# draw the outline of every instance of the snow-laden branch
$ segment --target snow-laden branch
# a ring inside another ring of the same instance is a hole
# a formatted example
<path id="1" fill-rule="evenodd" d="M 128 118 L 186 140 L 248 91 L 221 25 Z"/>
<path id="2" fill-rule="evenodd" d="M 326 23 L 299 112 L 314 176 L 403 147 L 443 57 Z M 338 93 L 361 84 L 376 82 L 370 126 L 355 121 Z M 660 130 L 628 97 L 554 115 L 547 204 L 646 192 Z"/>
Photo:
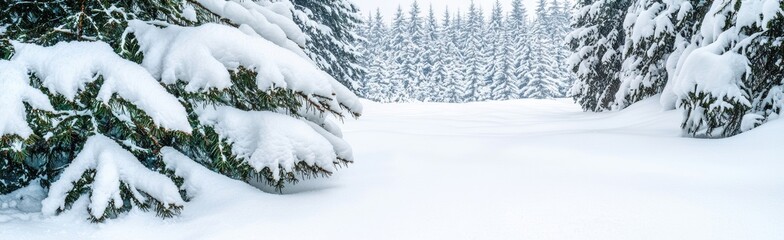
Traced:
<path id="1" fill-rule="evenodd" d="M 55 111 L 47 96 L 37 89 L 30 86 L 26 68 L 22 65 L 15 62 L 0 60 L 0 88 L 3 92 L 0 96 L 0 136 L 11 135 L 18 135 L 26 140 L 33 132 L 26 120 L 26 113 L 24 103 L 29 104 L 32 108 L 48 111 Z"/>
<path id="2" fill-rule="evenodd" d="M 165 207 L 180 207 L 185 203 L 180 195 L 178 187 L 168 177 L 150 170 L 140 163 L 135 156 L 107 137 L 102 135 L 94 135 L 87 140 L 83 149 L 61 175 L 59 180 L 53 183 L 50 188 L 48 196 L 43 202 L 42 213 L 52 215 L 66 208 L 66 196 L 75 188 L 75 183 L 79 181 L 88 170 L 96 170 L 91 184 L 89 214 L 97 219 L 102 219 L 107 208 L 122 208 L 124 200 L 121 196 L 121 184 L 125 184 L 135 200 L 143 203 L 149 200 L 155 200 L 159 202 Z M 145 194 L 152 198 L 147 200 Z"/>
<path id="3" fill-rule="evenodd" d="M 228 26 L 210 23 L 195 27 L 170 26 L 165 28 L 159 28 L 141 21 L 130 21 L 128 31 L 134 33 L 144 55 L 143 65 L 156 77 L 166 84 L 173 84 L 180 80 L 186 82 L 185 91 L 195 92 L 213 89 L 221 90 L 229 87 L 233 84 L 229 70 L 245 67 L 257 73 L 256 80 L 257 87 L 261 90 L 268 90 L 274 87 L 286 88 L 303 94 L 312 102 L 324 102 L 322 98 L 327 98 L 326 103 L 333 112 L 345 107 L 354 115 L 361 114 L 362 107 L 357 97 L 349 90 L 323 71 L 319 69 L 310 61 L 258 35 L 246 27 L 235 28 Z"/>
<path id="4" fill-rule="evenodd" d="M 103 76 L 103 82 L 98 93 L 98 99 L 107 104 L 115 94 L 133 104 L 150 116 L 156 125 L 165 128 L 190 133 L 192 129 L 187 119 L 187 114 L 185 109 L 174 96 L 168 93 L 144 68 L 133 62 L 124 59 L 117 55 L 109 45 L 103 42 L 62 42 L 50 47 L 44 47 L 32 44 L 13 42 L 16 53 L 11 60 L 23 65 L 41 79 L 43 86 L 50 91 L 61 95 L 70 101 L 74 100 L 78 93 L 84 89 L 86 84 L 96 81 L 98 76 Z"/>

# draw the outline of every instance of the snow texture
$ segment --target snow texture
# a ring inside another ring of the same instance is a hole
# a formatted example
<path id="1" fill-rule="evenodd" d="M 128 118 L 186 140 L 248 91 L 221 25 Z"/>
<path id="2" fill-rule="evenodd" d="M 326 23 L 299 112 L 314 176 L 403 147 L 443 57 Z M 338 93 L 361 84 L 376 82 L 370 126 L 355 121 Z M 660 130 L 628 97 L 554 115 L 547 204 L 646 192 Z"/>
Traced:
<path id="1" fill-rule="evenodd" d="M 209 23 L 196 27 L 187 27 L 171 26 L 164 28 L 159 28 L 140 21 L 129 21 L 129 31 L 135 33 L 144 55 L 142 65 L 165 84 L 173 84 L 180 80 L 187 83 L 185 90 L 195 92 L 213 89 L 225 89 L 232 85 L 229 70 L 234 70 L 241 66 L 257 72 L 256 83 L 260 90 L 267 90 L 273 87 L 287 88 L 305 94 L 312 102 L 320 102 L 322 97 L 330 99 L 328 103 L 333 110 L 341 109 L 341 104 L 356 113 L 361 113 L 362 107 L 358 99 L 353 93 L 330 76 L 316 67 L 313 63 L 284 48 L 259 36 L 254 33 L 227 26 Z"/>
<path id="2" fill-rule="evenodd" d="M 311 166 L 317 166 L 329 172 L 335 171 L 334 164 L 337 158 L 352 160 L 351 149 L 347 143 L 313 123 L 296 119 L 286 115 L 272 112 L 248 112 L 229 107 L 204 107 L 198 112 L 201 123 L 209 126 L 213 126 L 218 134 L 232 145 L 232 153 L 245 161 L 258 172 L 266 168 L 270 169 L 275 180 L 279 180 L 281 167 L 285 172 L 294 172 L 295 165 L 299 162 L 304 162 Z"/>
<path id="3" fill-rule="evenodd" d="M 680 111 L 662 111 L 654 96 L 622 111 L 596 114 L 584 112 L 569 100 L 531 100 L 462 104 L 411 103 L 407 104 L 380 104 L 364 101 L 367 110 L 360 120 L 347 120 L 344 132 L 360 162 L 329 179 L 312 179 L 284 189 L 284 195 L 264 193 L 242 181 L 233 180 L 209 170 L 168 147 L 160 151 L 167 166 L 182 178 L 190 199 L 178 218 L 165 220 L 140 211 L 132 211 L 122 218 L 97 225 L 85 221 L 85 212 L 70 211 L 53 218 L 33 213 L 0 224 L 0 236 L 16 239 L 55 239 L 72 240 L 109 239 L 252 239 L 262 236 L 271 239 L 376 239 L 602 239 L 777 240 L 784 236 L 784 180 L 781 176 L 784 164 L 781 160 L 781 134 L 784 130 L 784 121 L 776 120 L 736 137 L 709 141 L 682 137 Z"/>
<path id="4" fill-rule="evenodd" d="M 301 48 L 305 46 L 306 36 L 296 24 L 293 19 L 292 13 L 295 9 L 292 3 L 288 1 L 278 1 L 274 2 L 267 0 L 255 1 L 233 0 L 195 0 L 200 4 L 210 11 L 220 16 L 228 19 L 235 24 L 248 26 L 256 33 L 269 41 L 290 51 L 307 60 L 307 57 Z"/>
<path id="5" fill-rule="evenodd" d="M 107 104 L 115 93 L 121 98 L 130 102 L 150 116 L 156 125 L 164 128 L 190 133 L 192 129 L 188 121 L 185 109 L 174 96 L 168 93 L 144 68 L 133 62 L 124 59 L 117 55 L 109 45 L 103 42 L 61 42 L 50 47 L 46 47 L 16 42 L 12 42 L 16 52 L 11 61 L 22 64 L 39 78 L 44 86 L 50 91 L 61 95 L 70 100 L 74 100 L 78 93 L 85 88 L 86 84 L 96 81 L 98 76 L 103 76 L 103 81 L 98 94 L 98 99 Z"/>
<path id="6" fill-rule="evenodd" d="M 48 97 L 39 90 L 30 86 L 27 70 L 24 66 L 18 63 L 4 60 L 0 60 L 0 88 L 4 91 L 0 98 L 0 136 L 11 135 L 17 135 L 25 139 L 34 133 L 27 123 L 26 118 L 25 103 L 29 104 L 32 108 L 48 111 L 54 111 L 53 107 L 49 101 Z"/>
<path id="7" fill-rule="evenodd" d="M 48 197 L 43 201 L 42 212 L 47 215 L 52 215 L 65 208 L 65 199 L 68 193 L 87 170 L 95 170 L 94 180 L 91 184 L 90 203 L 88 207 L 91 215 L 96 218 L 102 218 L 106 209 L 113 203 L 115 208 L 122 207 L 123 203 L 120 193 L 121 182 L 126 184 L 132 193 L 134 198 L 143 203 L 146 199 L 139 191 L 143 192 L 167 206 L 171 205 L 182 206 L 184 202 L 177 187 L 168 177 L 150 170 L 141 164 L 135 156 L 107 137 L 102 135 L 94 135 L 87 140 L 82 150 L 49 189 Z"/>
<path id="8" fill-rule="evenodd" d="M 19 212 L 26 213 L 41 212 L 41 201 L 45 198 L 46 194 L 45 190 L 40 185 L 39 180 L 34 180 L 27 186 L 5 195 L 0 195 L 0 223 L 4 222 L 2 215 L 3 212 Z"/>

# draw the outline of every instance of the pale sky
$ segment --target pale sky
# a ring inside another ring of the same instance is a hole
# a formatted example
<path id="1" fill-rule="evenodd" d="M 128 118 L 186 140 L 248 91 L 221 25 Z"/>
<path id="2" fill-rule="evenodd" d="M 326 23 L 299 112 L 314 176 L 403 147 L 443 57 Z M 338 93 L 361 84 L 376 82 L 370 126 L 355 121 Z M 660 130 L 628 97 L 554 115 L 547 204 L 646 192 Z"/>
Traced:
<path id="1" fill-rule="evenodd" d="M 398 5 L 401 5 L 405 13 L 414 0 L 352 0 L 360 9 L 364 16 L 370 11 L 374 13 L 377 8 L 380 8 L 383 16 L 388 21 L 393 17 Z M 417 0 L 420 6 L 423 10 L 423 16 L 426 14 L 430 4 L 432 4 L 440 22 L 443 17 L 444 9 L 448 6 L 450 10 L 454 14 L 459 7 L 463 13 L 467 10 L 472 0 Z M 482 8 L 486 13 L 485 17 L 489 17 L 489 14 L 496 0 L 474 0 L 474 3 Z M 529 19 L 533 19 L 534 13 L 538 0 L 523 0 L 523 2 L 528 11 Z M 511 10 L 512 0 L 500 0 L 506 14 Z"/>

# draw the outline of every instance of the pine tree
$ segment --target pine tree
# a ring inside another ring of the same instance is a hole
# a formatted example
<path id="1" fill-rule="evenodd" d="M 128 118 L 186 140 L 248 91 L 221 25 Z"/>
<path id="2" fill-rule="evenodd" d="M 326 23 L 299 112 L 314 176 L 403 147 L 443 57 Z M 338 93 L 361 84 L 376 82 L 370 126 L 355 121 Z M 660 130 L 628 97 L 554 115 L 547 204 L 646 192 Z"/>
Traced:
<path id="1" fill-rule="evenodd" d="M 448 9 L 447 9 L 444 14 L 442 29 L 441 44 L 439 44 L 443 58 L 440 58 L 443 62 L 445 72 L 445 76 L 442 84 L 439 85 L 439 98 L 443 102 L 449 102 L 451 103 L 458 102 L 458 96 L 456 88 L 460 82 L 460 70 L 461 68 L 458 60 L 460 59 L 460 52 L 455 42 L 460 28 L 460 23 L 459 18 L 452 19 Z"/>
<path id="2" fill-rule="evenodd" d="M 522 89 L 527 85 L 529 81 L 526 77 L 531 68 L 531 57 L 530 53 L 531 41 L 531 37 L 528 24 L 527 10 L 523 4 L 522 0 L 514 0 L 512 4 L 512 10 L 507 21 L 509 32 L 507 39 L 512 45 L 512 50 L 514 54 L 512 59 L 513 65 L 513 75 L 516 80 L 518 92 L 514 98 L 521 98 L 524 96 Z"/>
<path id="3" fill-rule="evenodd" d="M 503 14 L 500 2 L 497 0 L 492 10 L 489 24 L 485 33 L 485 62 L 486 64 L 484 80 L 480 87 L 480 92 L 479 101 L 496 100 L 500 98 L 495 94 L 495 89 L 509 80 L 504 73 L 505 69 L 504 62 L 505 47 L 504 36 L 505 27 L 503 21 Z"/>
<path id="4" fill-rule="evenodd" d="M 574 54 L 570 56 L 569 62 L 572 70 L 578 76 L 570 91 L 571 97 L 587 111 L 603 111 L 610 110 L 616 93 L 620 85 L 619 73 L 621 68 L 622 56 L 622 46 L 625 41 L 625 32 L 623 28 L 623 21 L 626 11 L 633 1 L 621 0 L 581 0 L 576 3 L 579 9 L 573 20 L 575 30 L 568 35 L 567 39 Z"/>
<path id="5" fill-rule="evenodd" d="M 424 38 L 420 46 L 422 50 L 421 56 L 422 62 L 422 79 L 419 83 L 416 95 L 420 96 L 420 100 L 427 102 L 432 102 L 438 98 L 437 93 L 433 91 L 438 85 L 443 84 L 443 81 L 446 76 L 446 70 L 443 64 L 443 56 L 444 58 L 443 48 L 439 46 L 440 40 L 438 24 L 432 5 L 429 8 L 426 20 L 424 26 Z"/>
<path id="6" fill-rule="evenodd" d="M 571 16 L 567 8 L 568 3 L 567 1 L 561 2 L 557 0 L 553 0 L 548 10 L 550 37 L 552 55 L 556 63 L 554 70 L 557 76 L 559 87 L 559 92 L 558 97 L 566 96 L 569 88 L 574 81 L 575 77 L 569 70 L 567 59 L 572 53 L 569 49 L 567 44 L 564 40 L 571 29 L 569 25 Z"/>
<path id="7" fill-rule="evenodd" d="M 365 87 L 366 97 L 369 99 L 382 102 L 390 102 L 386 95 L 391 88 L 389 79 L 389 75 L 387 67 L 389 59 L 389 51 L 386 46 L 388 41 L 386 38 L 388 31 L 379 9 L 377 9 L 375 16 L 370 22 L 370 28 L 367 32 L 366 38 L 368 43 L 368 53 L 366 57 L 370 60 L 366 64 L 367 74 Z"/>
<path id="8" fill-rule="evenodd" d="M 784 103 L 782 80 L 784 68 L 781 63 L 784 56 L 781 42 L 784 38 L 784 32 L 781 27 L 784 22 L 784 4 L 760 6 L 758 2 L 731 0 L 722 0 L 703 5 L 698 5 L 691 9 L 696 16 L 707 10 L 699 30 L 687 48 L 688 52 L 683 53 L 668 86 L 672 92 L 664 95 L 675 94 L 678 106 L 683 111 L 685 116 L 682 126 L 685 132 L 696 137 L 727 137 L 736 135 L 759 126 L 768 120 L 777 118 Z"/>
<path id="9" fill-rule="evenodd" d="M 0 127 L 0 159 L 8 159 L 14 163 L 3 166 L 3 174 L 10 173 L 12 183 L 3 182 L 1 192 L 7 192 L 24 185 L 33 178 L 40 178 L 42 184 L 49 187 L 49 196 L 43 202 L 43 213 L 52 214 L 69 209 L 78 198 L 89 197 L 91 219 L 101 221 L 134 208 L 155 210 L 159 216 L 170 217 L 182 209 L 185 197 L 178 187 L 184 179 L 174 171 L 172 154 L 178 154 L 232 178 L 248 181 L 261 181 L 278 188 L 306 177 L 327 176 L 335 171 L 334 164 L 352 163 L 350 149 L 327 117 L 358 117 L 362 109 L 355 95 L 312 64 L 301 47 L 307 45 L 304 34 L 291 19 L 298 10 L 285 3 L 261 1 L 244 5 L 231 1 L 225 3 L 247 10 L 243 12 L 225 12 L 211 0 L 173 1 L 86 1 L 12 2 L 0 8 L 0 26 L 8 26 L 4 36 L 11 40 L 0 42 L 5 60 L 0 60 L 0 81 L 5 98 L 0 105 L 14 108 L 12 112 L 4 112 L 1 122 L 15 121 L 17 128 Z M 266 139 L 276 133 L 279 141 L 304 141 L 319 151 L 311 152 L 293 147 L 275 150 L 240 140 L 251 138 Z M 278 20 L 274 22 L 254 22 L 253 14 Z M 297 156 L 269 161 L 265 161 L 268 155 Z M 335 9 L 341 7 L 331 3 L 324 6 Z M 220 51 L 209 51 L 217 46 L 221 44 Z"/>
<path id="10" fill-rule="evenodd" d="M 409 71 L 404 70 L 407 55 L 403 54 L 407 51 L 403 51 L 407 45 L 407 41 L 409 41 L 406 20 L 402 9 L 399 5 L 389 30 L 389 42 L 386 44 L 391 52 L 388 57 L 389 62 L 388 63 L 389 69 L 390 87 L 386 98 L 391 102 L 402 102 L 410 99 L 408 90 L 409 88 L 409 81 L 404 73 Z"/>
<path id="11" fill-rule="evenodd" d="M 357 8 L 350 0 L 290 0 L 300 11 L 296 19 L 299 26 L 304 29 L 310 41 L 307 41 L 306 53 L 323 69 L 343 84 L 353 90 L 357 89 L 364 71 L 357 62 L 360 55 L 353 43 L 357 41 L 353 31 L 363 23 Z"/>
<path id="12" fill-rule="evenodd" d="M 406 41 L 402 51 L 403 56 L 401 68 L 401 75 L 408 82 L 406 90 L 412 98 L 410 100 L 422 101 L 425 97 L 419 94 L 424 93 L 422 82 L 424 79 L 424 69 L 425 61 L 422 53 L 423 49 L 422 45 L 426 40 L 424 22 L 421 17 L 421 10 L 416 0 L 411 5 L 409 12 L 409 16 L 406 28 Z"/>
<path id="13" fill-rule="evenodd" d="M 484 79 L 484 55 L 482 51 L 484 46 L 482 35 L 484 24 L 482 13 L 472 1 L 467 14 L 467 18 L 462 33 L 462 41 L 465 41 L 465 47 L 463 53 L 463 62 L 465 63 L 462 82 L 458 94 L 461 102 L 469 102 L 478 100 L 483 92 L 479 89 L 483 87 Z"/>
<path id="14" fill-rule="evenodd" d="M 531 64 L 530 68 L 525 77 L 528 81 L 522 90 L 524 98 L 532 98 L 545 99 L 559 97 L 559 76 L 557 72 L 557 60 L 554 55 L 556 51 L 552 41 L 551 33 L 552 19 L 547 10 L 545 0 L 540 0 L 537 9 L 537 18 L 532 29 L 531 35 L 532 39 L 530 48 Z"/>
<path id="15" fill-rule="evenodd" d="M 656 0 L 639 0 L 629 8 L 625 25 L 626 41 L 623 48 L 624 58 L 620 78 L 622 82 L 615 99 L 615 108 L 622 109 L 634 103 L 663 92 L 668 79 L 667 64 L 670 54 L 674 52 L 677 32 L 682 32 L 675 28 L 688 27 L 694 24 L 684 24 L 676 25 L 682 8 L 692 8 L 691 3 L 687 2 L 679 3 Z M 649 24 L 656 21 L 658 24 Z"/>
<path id="16" fill-rule="evenodd" d="M 498 49 L 502 49 L 498 58 L 500 69 L 494 73 L 493 98 L 493 100 L 507 100 L 519 98 L 520 88 L 519 90 L 520 82 L 519 84 L 520 79 L 516 76 L 515 61 L 513 54 L 515 53 L 514 41 L 504 41 L 508 39 L 514 39 L 508 35 L 513 34 L 513 28 L 511 22 L 513 21 L 511 16 L 508 16 L 506 21 L 507 23 L 506 27 L 501 32 L 496 43 Z"/>

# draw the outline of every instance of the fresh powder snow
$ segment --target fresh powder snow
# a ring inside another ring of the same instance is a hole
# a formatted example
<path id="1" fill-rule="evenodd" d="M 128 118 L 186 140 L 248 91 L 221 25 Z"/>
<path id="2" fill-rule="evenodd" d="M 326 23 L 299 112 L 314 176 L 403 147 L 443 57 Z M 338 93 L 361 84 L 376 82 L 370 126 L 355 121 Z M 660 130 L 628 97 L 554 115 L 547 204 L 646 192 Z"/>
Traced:
<path id="1" fill-rule="evenodd" d="M 42 189 L 33 186 L 0 199 L 0 235 L 24 239 L 255 239 L 261 233 L 268 239 L 655 239 L 780 239 L 784 234 L 784 180 L 780 175 L 784 169 L 778 141 L 784 131 L 784 121 L 776 120 L 734 138 L 709 140 L 682 137 L 680 111 L 662 111 L 657 98 L 650 98 L 619 112 L 603 113 L 583 113 L 579 106 L 567 100 L 527 100 L 463 104 L 410 103 L 404 104 L 383 104 L 364 102 L 366 110 L 362 119 L 345 121 L 344 138 L 353 145 L 356 163 L 328 179 L 309 180 L 283 189 L 284 195 L 265 193 L 245 183 L 212 172 L 170 147 L 160 151 L 167 166 L 182 178 L 190 199 L 180 216 L 164 220 L 136 209 L 121 217 L 97 225 L 85 221 L 86 211 L 67 211 L 56 217 L 45 217 L 19 199 L 41 199 Z M 88 201 L 76 201 L 75 207 L 86 208 Z M 119 166 L 124 158 L 113 158 Z"/>

